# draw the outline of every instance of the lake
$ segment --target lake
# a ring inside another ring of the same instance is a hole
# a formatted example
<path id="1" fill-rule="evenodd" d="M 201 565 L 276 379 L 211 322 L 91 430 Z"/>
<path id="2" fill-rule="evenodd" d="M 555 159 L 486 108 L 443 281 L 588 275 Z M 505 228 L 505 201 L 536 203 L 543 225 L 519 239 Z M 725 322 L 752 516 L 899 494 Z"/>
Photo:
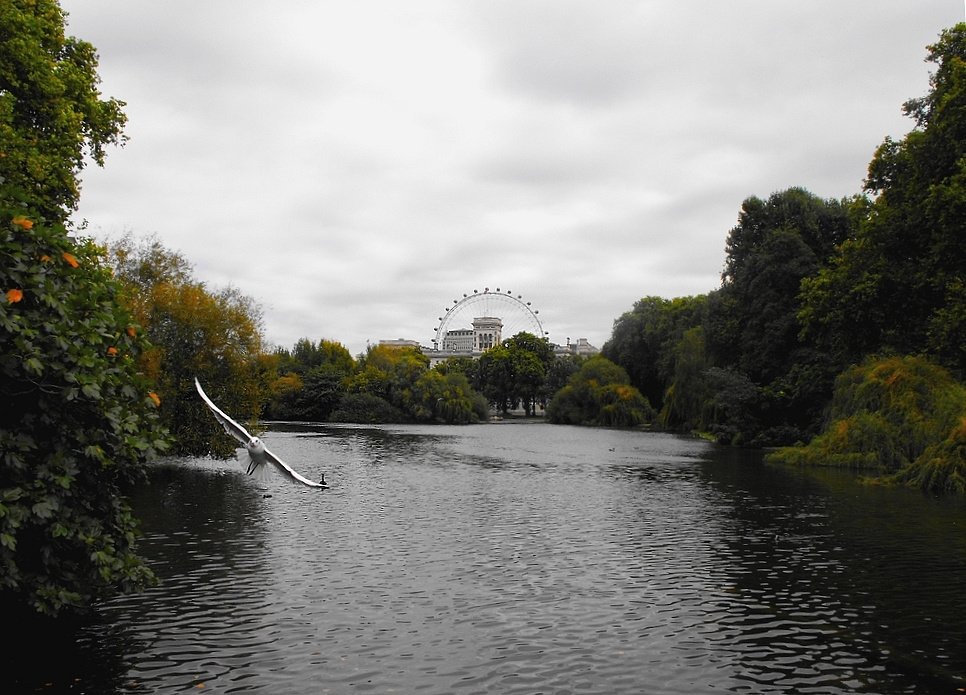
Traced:
<path id="1" fill-rule="evenodd" d="M 601 693 L 958 693 L 966 687 L 966 502 L 907 490 L 860 485 L 846 474 L 769 466 L 758 452 L 719 447 L 699 439 L 651 432 L 591 429 L 509 421 L 470 426 L 308 426 L 273 423 L 263 437 L 272 452 L 312 479 L 324 473 L 330 489 L 310 489 L 277 475 L 263 484 L 243 475 L 237 462 L 192 459 L 162 462 L 152 468 L 151 481 L 132 501 L 146 534 L 139 548 L 163 582 L 145 593 L 112 600 L 64 653 L 15 680 L 26 692 L 159 693 L 193 690 L 221 693 Z"/>

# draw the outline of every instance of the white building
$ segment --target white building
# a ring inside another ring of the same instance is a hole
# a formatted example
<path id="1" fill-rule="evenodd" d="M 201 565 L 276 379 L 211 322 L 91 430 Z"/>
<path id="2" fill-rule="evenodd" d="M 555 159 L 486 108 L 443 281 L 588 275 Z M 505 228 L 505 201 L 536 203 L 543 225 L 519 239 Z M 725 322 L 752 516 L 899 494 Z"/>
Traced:
<path id="1" fill-rule="evenodd" d="M 599 349 L 591 344 L 586 338 L 579 338 L 576 343 L 571 343 L 568 337 L 568 344 L 561 346 L 554 346 L 554 354 L 559 357 L 574 355 L 587 357 L 600 353 Z"/>
<path id="2" fill-rule="evenodd" d="M 444 337 L 441 350 L 454 353 L 473 353 L 475 345 L 475 335 L 473 329 L 460 329 L 448 331 Z"/>
<path id="3" fill-rule="evenodd" d="M 419 341 L 400 338 L 399 339 L 383 340 L 378 341 L 380 346 L 397 347 L 410 347 L 420 349 L 421 347 Z"/>
<path id="4" fill-rule="evenodd" d="M 477 356 L 502 342 L 502 322 L 500 318 L 492 317 L 478 317 L 473 320 L 471 329 L 459 329 L 447 331 L 440 348 L 441 352 L 465 354 L 467 356 Z"/>
<path id="5" fill-rule="evenodd" d="M 425 351 L 431 360 L 431 367 L 451 357 L 459 356 L 476 358 L 489 349 L 502 343 L 502 320 L 497 317 L 475 317 L 472 323 L 472 328 L 448 330 L 443 338 L 442 344 L 437 350 Z"/>
<path id="6" fill-rule="evenodd" d="M 502 322 L 500 318 L 494 317 L 481 317 L 479 318 L 474 318 L 473 324 L 474 342 L 474 351 L 481 353 L 493 347 L 502 343 Z"/>

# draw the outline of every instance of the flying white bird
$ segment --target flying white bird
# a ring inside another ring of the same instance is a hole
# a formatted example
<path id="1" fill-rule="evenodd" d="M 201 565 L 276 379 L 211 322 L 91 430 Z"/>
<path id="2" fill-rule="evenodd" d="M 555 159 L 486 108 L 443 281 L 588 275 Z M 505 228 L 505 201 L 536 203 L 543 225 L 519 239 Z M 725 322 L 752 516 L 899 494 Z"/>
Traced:
<path id="1" fill-rule="evenodd" d="M 268 463 L 273 464 L 281 471 L 307 486 L 316 487 L 327 487 L 323 478 L 321 482 L 315 482 L 306 478 L 294 470 L 267 449 L 259 438 L 251 435 L 240 425 L 233 420 L 216 406 L 205 393 L 196 376 L 195 384 L 199 394 L 206 404 L 212 411 L 227 433 L 240 442 L 246 449 L 248 458 L 247 473 L 261 480 L 268 475 Z"/>

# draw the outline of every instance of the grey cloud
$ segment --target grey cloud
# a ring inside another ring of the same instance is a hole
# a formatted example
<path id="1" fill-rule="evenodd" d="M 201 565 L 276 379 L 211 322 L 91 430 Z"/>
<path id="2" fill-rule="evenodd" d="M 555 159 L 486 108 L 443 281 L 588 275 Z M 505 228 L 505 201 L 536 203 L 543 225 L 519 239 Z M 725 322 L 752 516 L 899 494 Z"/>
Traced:
<path id="1" fill-rule="evenodd" d="M 355 353 L 384 337 L 430 340 L 440 305 L 475 285 L 508 285 L 534 299 L 555 340 L 584 337 L 603 344 L 615 319 L 643 295 L 675 296 L 705 292 L 718 286 L 725 239 L 745 198 L 800 184 L 827 198 L 857 193 L 875 148 L 886 135 L 900 136 L 912 127 L 898 107 L 928 89 L 924 47 L 962 16 L 962 8 L 940 0 L 817 0 L 807 3 L 622 0 L 468 0 L 464 2 L 236 2 L 65 0 L 73 33 L 93 43 L 101 53 L 102 92 L 128 102 L 130 144 L 108 155 L 106 168 L 85 170 L 80 212 L 95 233 L 152 232 L 195 263 L 200 279 L 214 285 L 232 283 L 265 305 L 269 340 L 288 347 L 300 336 L 341 340 Z M 254 253 L 267 272 L 243 272 Z"/>

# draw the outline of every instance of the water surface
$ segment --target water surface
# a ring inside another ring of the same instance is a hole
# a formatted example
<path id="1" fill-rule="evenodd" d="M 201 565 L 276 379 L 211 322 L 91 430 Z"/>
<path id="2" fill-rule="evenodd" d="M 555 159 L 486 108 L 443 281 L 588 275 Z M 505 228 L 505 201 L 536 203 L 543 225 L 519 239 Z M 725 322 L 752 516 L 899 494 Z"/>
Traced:
<path id="1" fill-rule="evenodd" d="M 332 488 L 319 492 L 276 476 L 264 485 L 240 474 L 237 463 L 200 460 L 166 462 L 152 471 L 152 482 L 133 501 L 146 535 L 140 548 L 164 582 L 154 590 L 110 602 L 77 644 L 70 692 L 171 692 L 203 687 L 207 692 L 336 693 L 955 693 L 966 687 L 966 511 L 962 499 L 937 499 L 907 490 L 859 486 L 847 476 L 766 466 L 758 453 L 721 448 L 700 440 L 657 433 L 586 429 L 523 422 L 461 427 L 378 427 L 274 425 L 263 437 L 275 453 L 312 479 L 323 472 Z M 63 680 L 43 685 L 49 691 L 64 687 Z"/>

